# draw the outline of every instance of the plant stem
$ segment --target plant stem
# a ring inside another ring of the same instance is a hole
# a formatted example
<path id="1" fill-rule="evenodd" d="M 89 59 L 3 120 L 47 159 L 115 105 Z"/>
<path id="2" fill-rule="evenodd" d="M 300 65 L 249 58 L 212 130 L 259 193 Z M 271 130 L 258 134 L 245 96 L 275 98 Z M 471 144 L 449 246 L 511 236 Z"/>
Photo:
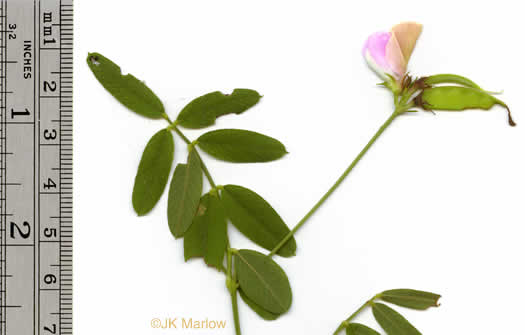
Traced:
<path id="1" fill-rule="evenodd" d="M 170 125 L 170 127 L 168 127 L 177 133 L 177 134 L 186 144 L 191 145 L 192 143 L 176 126 L 176 124 L 171 121 L 167 115 L 164 117 Z M 197 156 L 198 156 L 201 163 L 201 167 L 204 173 L 212 188 L 216 188 L 216 185 L 207 167 L 203 161 L 198 151 L 196 149 Z"/>
<path id="2" fill-rule="evenodd" d="M 178 134 L 180 138 L 189 145 L 191 144 L 191 141 L 175 126 L 177 125 L 171 124 L 170 127 L 172 129 Z"/>
<path id="3" fill-rule="evenodd" d="M 240 323 L 239 318 L 238 306 L 237 299 L 237 290 L 234 290 L 229 293 L 231 294 L 232 308 L 234 316 L 234 320 L 236 335 L 241 335 Z"/>
<path id="4" fill-rule="evenodd" d="M 234 319 L 235 329 L 236 335 L 241 335 L 238 306 L 237 299 L 237 290 L 238 286 L 236 276 L 232 266 L 232 249 L 230 248 L 228 242 L 227 257 L 227 286 L 230 293 L 232 303 L 232 307 Z"/>
<path id="5" fill-rule="evenodd" d="M 232 250 L 229 241 L 227 241 L 227 258 L 226 285 L 230 294 L 231 298 L 234 321 L 236 335 L 241 335 L 241 332 L 239 316 L 237 294 L 238 285 L 236 275 L 233 269 L 232 262 Z M 166 113 L 163 118 L 169 123 L 169 129 L 173 130 L 187 145 L 192 145 L 192 141 L 191 141 L 177 128 L 176 123 L 172 122 Z M 201 157 L 197 149 L 193 148 L 197 154 L 198 157 L 201 163 L 201 167 L 206 177 L 209 182 L 211 187 L 214 189 L 217 187 L 207 167 Z"/>
<path id="6" fill-rule="evenodd" d="M 400 114 L 397 108 L 392 114 L 378 130 L 352 162 L 343 173 L 330 188 L 310 210 L 296 225 L 277 245 L 268 255 L 270 257 L 277 253 L 282 246 L 294 235 L 321 206 L 337 188 L 349 174 L 365 154 L 390 124 L 392 123 L 396 116 Z"/>
<path id="7" fill-rule="evenodd" d="M 206 177 L 209 182 L 211 187 L 215 189 L 217 187 L 207 167 L 203 161 L 201 157 L 196 148 L 194 148 L 201 162 L 201 167 Z"/>
<path id="8" fill-rule="evenodd" d="M 336 335 L 347 327 L 351 320 L 352 320 L 358 315 L 366 308 L 370 306 L 371 306 L 374 301 L 378 296 L 379 295 L 377 295 L 372 298 L 366 302 L 357 310 L 349 317 L 342 322 L 333 334 L 334 335 Z"/>

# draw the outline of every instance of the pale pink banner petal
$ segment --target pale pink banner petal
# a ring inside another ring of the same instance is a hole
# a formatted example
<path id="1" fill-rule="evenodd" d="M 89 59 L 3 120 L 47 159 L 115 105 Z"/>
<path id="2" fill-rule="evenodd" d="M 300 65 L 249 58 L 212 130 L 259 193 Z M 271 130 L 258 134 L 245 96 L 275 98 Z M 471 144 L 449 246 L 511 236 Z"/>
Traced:
<path id="1" fill-rule="evenodd" d="M 389 64 L 392 71 L 393 71 L 396 78 L 399 79 L 404 76 L 407 68 L 407 63 L 404 57 L 399 44 L 394 34 L 386 45 L 386 59 Z"/>
<path id="2" fill-rule="evenodd" d="M 396 38 L 398 42 L 406 63 L 408 63 L 416 43 L 422 31 L 422 25 L 418 23 L 414 22 L 403 22 L 392 27 L 392 32 Z"/>

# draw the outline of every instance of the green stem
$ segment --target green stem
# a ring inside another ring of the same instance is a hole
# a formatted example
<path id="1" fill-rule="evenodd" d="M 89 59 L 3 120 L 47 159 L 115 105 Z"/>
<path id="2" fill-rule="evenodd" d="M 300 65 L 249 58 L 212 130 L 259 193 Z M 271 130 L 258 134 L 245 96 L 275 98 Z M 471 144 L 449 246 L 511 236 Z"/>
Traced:
<path id="1" fill-rule="evenodd" d="M 236 335 L 241 335 L 240 323 L 239 318 L 238 306 L 237 299 L 237 290 L 230 292 L 231 294 L 232 308 L 234 316 L 234 320 Z"/>
<path id="2" fill-rule="evenodd" d="M 169 129 L 173 130 L 186 144 L 190 145 L 193 143 L 177 128 L 175 123 L 171 121 L 167 115 L 163 116 L 167 121 L 170 124 Z M 198 151 L 196 149 L 197 157 L 198 155 L 200 162 L 201 160 L 201 167 L 204 173 L 212 188 L 216 188 L 216 185 L 207 167 L 203 161 Z"/>
<path id="3" fill-rule="evenodd" d="M 396 116 L 400 114 L 397 108 L 385 122 L 374 135 L 365 146 L 343 173 L 330 188 L 310 210 L 296 225 L 277 245 L 268 255 L 270 257 L 277 253 L 282 246 L 294 235 L 321 206 L 330 196 L 337 188 L 349 174 L 365 154 L 390 124 L 392 123 Z"/>
<path id="4" fill-rule="evenodd" d="M 176 125 L 173 124 L 169 127 L 172 129 L 178 134 L 180 138 L 189 145 L 192 143 L 176 126 Z"/>
<path id="5" fill-rule="evenodd" d="M 233 271 L 232 262 L 232 250 L 228 245 L 227 254 L 227 286 L 230 293 L 232 304 L 232 308 L 234 319 L 235 329 L 236 335 L 241 335 L 239 315 L 237 297 L 237 292 L 238 286 L 235 272 Z"/>
<path id="6" fill-rule="evenodd" d="M 200 155 L 196 149 L 194 148 L 195 152 L 196 151 L 200 161 L 201 161 L 201 167 L 206 177 L 209 182 L 211 187 L 214 189 L 217 187 L 207 167 L 203 161 Z"/>
<path id="7" fill-rule="evenodd" d="M 337 334 L 345 329 L 352 320 L 356 317 L 366 308 L 372 305 L 375 299 L 378 298 L 378 294 L 366 302 L 357 310 L 349 317 L 342 322 L 333 334 L 333 335 L 337 335 Z"/>
<path id="8" fill-rule="evenodd" d="M 239 316 L 237 294 L 238 285 L 236 275 L 233 269 L 232 262 L 232 250 L 230 246 L 229 241 L 227 241 L 227 258 L 226 285 L 231 296 L 232 306 L 235 328 L 236 335 L 241 335 L 240 323 Z M 186 144 L 190 145 L 194 144 L 177 128 L 176 123 L 172 122 L 167 114 L 164 114 L 164 118 L 169 124 L 168 128 L 174 131 Z M 201 167 L 206 177 L 209 182 L 211 187 L 214 189 L 217 187 L 207 167 L 201 157 L 197 149 L 193 148 L 197 154 L 198 157 L 201 163 Z"/>

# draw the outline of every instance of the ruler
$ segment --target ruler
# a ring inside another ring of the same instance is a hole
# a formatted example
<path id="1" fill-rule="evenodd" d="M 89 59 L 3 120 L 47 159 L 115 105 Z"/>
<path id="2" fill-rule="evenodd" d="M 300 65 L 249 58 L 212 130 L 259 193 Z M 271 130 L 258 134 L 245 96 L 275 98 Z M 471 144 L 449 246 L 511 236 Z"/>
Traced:
<path id="1" fill-rule="evenodd" d="M 72 77 L 73 15 L 72 0 L 0 0 L 0 217 L 1 221 L 0 238 L 0 335 L 72 334 Z"/>

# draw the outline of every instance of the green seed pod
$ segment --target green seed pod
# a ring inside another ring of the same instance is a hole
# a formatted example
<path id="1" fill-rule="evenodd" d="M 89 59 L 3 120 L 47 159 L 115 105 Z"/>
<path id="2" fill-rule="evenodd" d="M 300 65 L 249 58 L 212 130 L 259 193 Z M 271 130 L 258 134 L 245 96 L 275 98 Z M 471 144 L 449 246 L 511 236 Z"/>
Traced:
<path id="1" fill-rule="evenodd" d="M 471 80 L 465 77 L 459 75 L 451 74 L 440 74 L 421 78 L 423 82 L 427 87 L 430 86 L 442 84 L 455 84 L 480 90 L 490 94 L 499 94 L 502 92 L 497 92 L 487 91 L 483 89 L 477 84 Z"/>
<path id="2" fill-rule="evenodd" d="M 508 119 L 509 125 L 514 126 L 516 125 L 511 116 L 510 110 L 505 103 L 486 92 L 475 88 L 456 86 L 440 86 L 424 89 L 414 100 L 417 106 L 427 110 L 440 110 L 459 111 L 469 109 L 482 109 L 487 110 L 491 108 L 495 105 L 500 105 L 507 109 L 508 113 Z"/>
<path id="3" fill-rule="evenodd" d="M 430 86 L 440 84 L 456 84 L 461 85 L 467 87 L 475 88 L 482 91 L 481 87 L 471 80 L 465 77 L 457 75 L 451 74 L 440 74 L 424 77 L 424 83 Z"/>

